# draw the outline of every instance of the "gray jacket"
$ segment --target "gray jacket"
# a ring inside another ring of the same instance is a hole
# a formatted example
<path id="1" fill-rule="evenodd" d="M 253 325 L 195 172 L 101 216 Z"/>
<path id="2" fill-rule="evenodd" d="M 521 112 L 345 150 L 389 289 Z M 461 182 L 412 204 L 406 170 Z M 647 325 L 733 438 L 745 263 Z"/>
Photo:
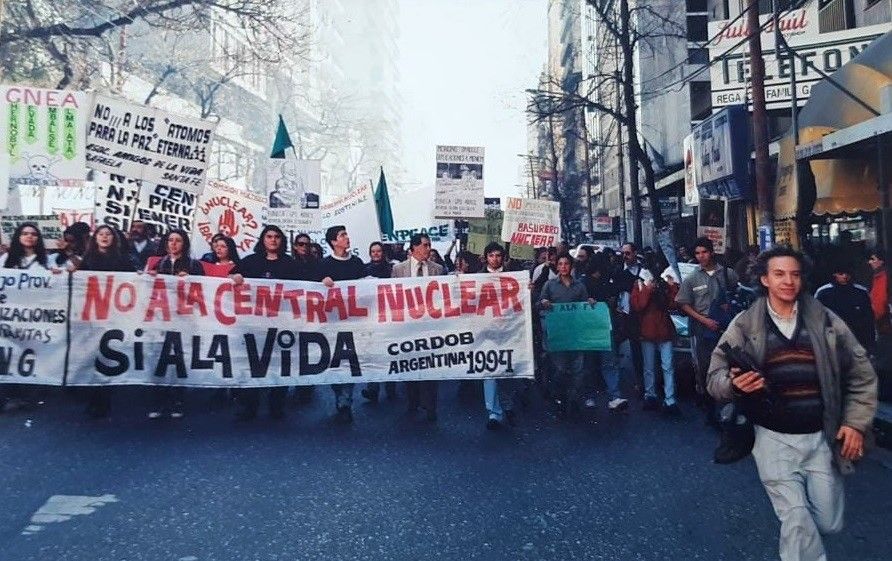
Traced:
<path id="1" fill-rule="evenodd" d="M 860 431 L 869 439 L 877 404 L 877 378 L 866 352 L 843 321 L 808 294 L 801 296 L 799 302 L 800 321 L 808 332 L 816 359 L 824 410 L 823 424 L 825 437 L 834 453 L 839 470 L 845 474 L 853 471 L 853 463 L 841 457 L 835 439 L 841 425 L 847 425 Z M 740 347 L 759 364 L 764 363 L 768 325 L 767 299 L 763 297 L 755 301 L 750 308 L 737 316 L 722 336 L 712 355 L 707 382 L 708 391 L 717 400 L 731 400 L 732 388 L 727 359 L 719 347 L 724 342 Z"/>
<path id="2" fill-rule="evenodd" d="M 410 277 L 414 276 L 415 271 L 412 271 L 411 266 L 411 259 L 406 260 L 393 266 L 391 276 L 393 278 Z M 426 262 L 429 276 L 437 276 L 445 274 L 442 266 L 432 261 L 429 260 Z"/>

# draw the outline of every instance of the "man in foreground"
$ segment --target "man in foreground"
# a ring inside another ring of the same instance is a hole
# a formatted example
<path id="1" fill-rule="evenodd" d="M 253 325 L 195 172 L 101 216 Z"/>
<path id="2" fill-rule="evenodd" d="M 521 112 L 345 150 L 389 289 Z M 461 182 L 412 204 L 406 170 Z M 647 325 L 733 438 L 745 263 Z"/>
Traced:
<path id="1" fill-rule="evenodd" d="M 780 554 L 782 561 L 826 561 L 821 534 L 839 532 L 843 526 L 844 493 L 841 475 L 853 471 L 853 463 L 864 456 L 864 436 L 870 429 L 877 403 L 876 377 L 865 351 L 843 321 L 803 291 L 803 254 L 783 246 L 761 253 L 752 269 L 765 295 L 733 320 L 713 353 L 707 381 L 709 393 L 717 400 L 736 399 L 755 426 L 754 456 L 760 478 L 781 523 Z M 743 373 L 722 348 L 724 343 L 745 353 L 758 368 Z"/>

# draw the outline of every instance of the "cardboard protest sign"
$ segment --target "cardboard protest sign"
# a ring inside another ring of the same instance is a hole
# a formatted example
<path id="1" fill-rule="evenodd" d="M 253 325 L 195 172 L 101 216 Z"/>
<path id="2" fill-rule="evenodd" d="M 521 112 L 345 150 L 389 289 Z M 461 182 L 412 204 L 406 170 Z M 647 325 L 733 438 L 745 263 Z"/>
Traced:
<path id="1" fill-rule="evenodd" d="M 320 228 L 321 160 L 300 160 L 292 158 L 271 158 L 266 161 L 266 180 L 267 208 L 266 213 L 267 223 L 279 226 L 283 231 L 296 233 Z"/>
<path id="2" fill-rule="evenodd" d="M 476 255 L 482 255 L 485 248 L 490 242 L 500 242 L 500 240 L 503 218 L 503 212 L 499 209 L 485 208 L 485 218 L 481 219 L 472 219 L 468 220 L 468 233 L 467 250 Z"/>
<path id="3" fill-rule="evenodd" d="M 84 137 L 87 117 L 88 95 L 83 92 L 37 88 L 28 86 L 7 85 L 0 87 L 0 151 L 8 156 L 8 168 L 4 171 L 0 162 L 0 190 L 21 185 L 80 187 L 86 178 Z M 4 206 L 0 194 L 0 209 Z"/>
<path id="4" fill-rule="evenodd" d="M 88 224 L 92 232 L 95 226 L 94 221 L 94 209 L 91 207 L 86 207 L 82 208 L 54 208 L 53 213 L 58 217 L 61 227 L 63 230 L 76 223 L 81 222 Z"/>
<path id="5" fill-rule="evenodd" d="M 435 203 L 434 214 L 437 218 L 484 218 L 484 180 L 483 175 L 484 147 L 448 146 L 437 146 L 436 157 Z"/>
<path id="6" fill-rule="evenodd" d="M 549 352 L 568 351 L 612 351 L 612 326 L 609 309 L 606 303 L 600 302 L 593 305 L 585 302 L 553 304 L 551 309 L 544 314 L 544 328 L 546 336 L 546 348 Z"/>
<path id="7" fill-rule="evenodd" d="M 106 385 L 123 384 L 250 387 L 413 380 L 504 378 L 529 378 L 533 376 L 532 324 L 526 272 L 475 275 L 344 281 L 330 288 L 314 283 L 253 278 L 238 286 L 228 279 L 79 271 L 74 273 L 71 291 L 71 346 L 79 351 L 70 355 L 68 383 L 74 385 Z"/>
<path id="8" fill-rule="evenodd" d="M 260 232 L 264 225 L 264 212 L 266 199 L 263 195 L 244 189 L 239 189 L 220 181 L 208 180 L 204 192 L 197 198 L 191 239 L 192 247 L 197 249 L 207 247 L 214 235 L 221 233 L 233 239 L 240 254 L 252 252 L 258 240 Z"/>
<path id="9" fill-rule="evenodd" d="M 0 229 L 2 229 L 2 238 L 6 241 L 10 240 L 16 229 L 23 223 L 35 223 L 41 232 L 45 244 L 48 249 L 55 248 L 55 242 L 62 239 L 62 227 L 58 216 L 54 214 L 48 215 L 4 215 L 0 221 Z"/>
<path id="10" fill-rule="evenodd" d="M 551 201 L 508 197 L 501 235 L 502 240 L 514 244 L 536 247 L 548 247 L 555 246 L 561 239 L 560 203 Z"/>
<path id="11" fill-rule="evenodd" d="M 0 379 L 5 384 L 10 383 L 56 385 L 62 385 L 65 368 L 68 293 L 67 274 L 55 274 L 33 268 L 26 270 L 0 269 Z"/>
<path id="12" fill-rule="evenodd" d="M 129 230 L 131 222 L 138 220 L 154 225 L 157 231 L 162 234 L 171 229 L 182 229 L 188 232 L 192 232 L 192 222 L 197 195 L 175 186 L 152 184 L 116 175 L 102 175 L 97 182 L 95 219 L 97 224 L 107 224 L 125 232 Z"/>
<path id="13" fill-rule="evenodd" d="M 708 199 L 704 198 L 699 200 L 698 215 L 698 224 L 697 233 L 698 237 L 705 237 L 709 239 L 713 242 L 715 253 L 724 254 L 726 248 L 727 230 L 726 226 L 727 222 L 727 199 Z"/>
<path id="14" fill-rule="evenodd" d="M 95 93 L 90 106 L 90 121 L 87 131 L 87 150 L 86 165 L 95 170 L 139 180 L 176 187 L 190 193 L 200 193 L 204 186 L 204 180 L 209 161 L 210 151 L 216 124 L 207 121 L 177 116 L 164 111 Z"/>

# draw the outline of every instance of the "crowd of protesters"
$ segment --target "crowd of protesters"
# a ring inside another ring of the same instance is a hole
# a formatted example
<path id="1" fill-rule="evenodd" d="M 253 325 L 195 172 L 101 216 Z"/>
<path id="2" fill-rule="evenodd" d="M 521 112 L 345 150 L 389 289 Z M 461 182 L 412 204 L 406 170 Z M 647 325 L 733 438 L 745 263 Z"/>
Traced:
<path id="1" fill-rule="evenodd" d="M 487 428 L 495 430 L 517 422 L 517 404 L 529 402 L 532 387 L 538 387 L 555 414 L 572 420 L 598 407 L 599 389 L 605 389 L 607 410 L 618 413 L 639 400 L 644 411 L 661 411 L 668 417 L 680 416 L 677 386 L 690 380 L 709 423 L 718 424 L 719 408 L 706 391 L 709 362 L 721 334 L 742 306 L 733 299 L 759 280 L 752 273 L 759 252 L 754 246 L 722 263 L 709 239 L 700 239 L 691 247 L 676 247 L 678 262 L 698 265 L 682 282 L 661 252 L 627 243 L 617 250 L 583 245 L 570 252 L 565 245 L 538 249 L 532 262 L 513 261 L 500 243 L 489 243 L 480 256 L 460 250 L 454 241 L 441 257 L 425 234 L 415 235 L 407 245 L 373 242 L 364 262 L 350 246 L 349 234 L 342 226 L 327 230 L 328 257 L 307 234 L 299 233 L 291 239 L 278 226 L 265 226 L 252 253 L 240 257 L 233 239 L 217 233 L 205 248 L 191 248 L 188 232 L 174 229 L 159 237 L 151 224 L 134 221 L 126 234 L 105 224 L 93 230 L 81 222 L 66 228 L 56 248 L 48 248 L 35 224 L 20 224 L 0 256 L 0 266 L 8 268 L 139 272 L 164 275 L 202 275 L 231 278 L 236 284 L 252 278 L 304 280 L 332 285 L 344 280 L 528 270 L 532 294 L 537 384 L 489 379 L 482 383 Z M 859 264 L 849 251 L 838 252 L 819 270 L 830 271 L 826 278 L 816 279 L 816 298 L 844 320 L 867 351 L 875 350 L 877 336 L 892 335 L 884 252 L 876 250 Z M 542 319 L 557 302 L 606 302 L 611 313 L 613 350 L 548 352 Z M 263 394 L 268 393 L 269 413 L 275 420 L 284 417 L 288 388 L 250 389 L 232 390 L 239 420 L 248 421 L 256 417 Z M 437 419 L 437 382 L 404 383 L 408 413 L 422 411 L 427 422 Z M 157 387 L 149 418 L 183 416 L 183 388 Z M 676 330 L 680 317 L 686 317 L 693 375 L 679 379 L 677 349 L 679 338 Z M 353 384 L 333 385 L 337 420 L 352 423 Z M 110 415 L 111 395 L 108 388 L 90 389 L 87 413 L 95 418 Z M 362 399 L 377 404 L 383 387 L 388 400 L 400 395 L 396 383 L 371 384 L 361 389 Z M 22 406 L 30 391 L 5 386 L 2 399 L 7 409 Z M 855 282 L 854 271 L 866 263 L 874 270 L 868 287 Z M 300 387 L 293 390 L 301 403 L 312 398 L 314 387 Z M 462 381 L 459 389 L 466 394 L 472 384 Z"/>

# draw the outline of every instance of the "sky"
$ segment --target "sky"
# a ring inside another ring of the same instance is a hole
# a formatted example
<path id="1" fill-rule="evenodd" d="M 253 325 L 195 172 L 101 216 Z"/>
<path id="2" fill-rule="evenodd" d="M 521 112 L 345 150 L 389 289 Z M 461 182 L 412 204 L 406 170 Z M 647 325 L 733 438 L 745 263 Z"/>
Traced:
<path id="1" fill-rule="evenodd" d="M 516 155 L 527 153 L 526 104 L 525 89 L 535 87 L 547 52 L 547 0 L 400 0 L 400 50 L 401 91 L 404 98 L 403 115 L 403 148 L 406 173 L 403 189 L 432 188 L 435 176 L 435 148 L 437 144 L 479 146 L 485 147 L 484 180 L 486 196 L 518 196 L 519 166 L 525 162 Z"/>

